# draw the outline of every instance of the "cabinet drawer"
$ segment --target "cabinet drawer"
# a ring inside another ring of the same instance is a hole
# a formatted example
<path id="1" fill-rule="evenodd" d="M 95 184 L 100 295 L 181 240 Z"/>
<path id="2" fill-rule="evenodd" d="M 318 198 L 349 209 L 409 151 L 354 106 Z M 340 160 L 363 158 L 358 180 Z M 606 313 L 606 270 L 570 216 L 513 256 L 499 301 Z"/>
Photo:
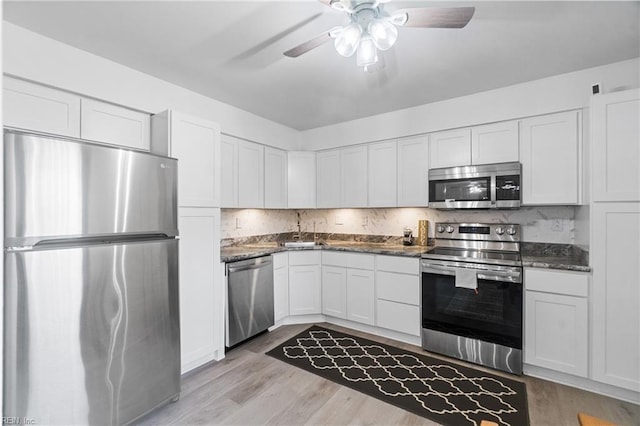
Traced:
<path id="1" fill-rule="evenodd" d="M 589 289 L 589 274 L 578 272 L 552 270 L 529 268 L 524 268 L 524 279 L 525 289 L 529 291 L 536 291 L 582 297 L 588 297 Z"/>
<path id="2" fill-rule="evenodd" d="M 321 251 L 308 250 L 310 251 L 304 251 L 292 252 L 288 253 L 289 255 L 289 266 L 306 265 L 315 265 L 320 266 L 321 262 Z"/>
<path id="3" fill-rule="evenodd" d="M 276 253 L 272 255 L 273 267 L 273 269 L 278 269 L 286 267 L 288 267 L 288 255 L 287 251 L 282 253 Z"/>
<path id="4" fill-rule="evenodd" d="M 416 258 L 412 258 L 395 256 L 382 256 L 380 255 L 376 257 L 376 269 L 379 271 L 398 272 L 396 273 L 419 275 L 420 271 L 420 260 Z"/>
<path id="5" fill-rule="evenodd" d="M 420 281 L 418 276 L 404 274 L 392 273 L 384 271 L 376 271 L 377 294 L 377 298 L 414 305 L 420 305 L 419 296 L 419 287 Z"/>
<path id="6" fill-rule="evenodd" d="M 324 251 L 322 254 L 322 261 L 323 265 L 327 265 L 345 267 L 356 269 L 374 270 L 374 255 L 361 254 L 341 252 Z"/>
<path id="7" fill-rule="evenodd" d="M 420 312 L 418 306 L 408 305 L 400 303 L 383 300 L 377 300 L 377 326 L 397 331 L 416 336 L 420 336 Z"/>

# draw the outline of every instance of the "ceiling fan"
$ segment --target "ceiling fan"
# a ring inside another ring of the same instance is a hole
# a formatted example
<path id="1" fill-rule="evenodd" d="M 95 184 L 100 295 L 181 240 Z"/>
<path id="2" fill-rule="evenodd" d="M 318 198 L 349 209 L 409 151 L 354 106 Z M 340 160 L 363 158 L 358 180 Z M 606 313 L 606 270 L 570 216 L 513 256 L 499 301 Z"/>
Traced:
<path id="1" fill-rule="evenodd" d="M 385 4 L 392 0 L 318 0 L 334 9 L 348 13 L 350 17 L 350 23 L 342 27 L 335 27 L 310 40 L 284 52 L 285 56 L 295 58 L 333 39 L 337 51 L 341 56 L 349 57 L 356 53 L 357 65 L 363 67 L 366 72 L 372 70 L 378 61 L 378 50 L 384 51 L 392 47 L 398 38 L 398 27 L 447 28 L 464 28 L 472 17 L 475 11 L 474 7 L 436 7 L 403 9 L 390 13 L 385 10 Z"/>

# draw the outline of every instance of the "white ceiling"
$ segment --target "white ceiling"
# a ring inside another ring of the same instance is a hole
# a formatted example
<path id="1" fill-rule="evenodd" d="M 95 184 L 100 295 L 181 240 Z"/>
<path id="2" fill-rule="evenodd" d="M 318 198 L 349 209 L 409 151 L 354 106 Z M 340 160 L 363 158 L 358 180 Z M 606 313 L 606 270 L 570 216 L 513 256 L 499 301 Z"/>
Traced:
<path id="1" fill-rule="evenodd" d="M 395 1 L 387 5 L 388 10 L 406 7 L 441 6 L 476 6 L 476 13 L 467 27 L 459 30 L 447 29 L 400 28 L 397 45 L 383 54 L 386 68 L 370 75 L 355 65 L 355 57 L 342 58 L 329 43 L 295 59 L 284 57 L 283 52 L 335 26 L 347 23 L 348 17 L 313 0 L 283 1 L 143 1 L 3 2 L 4 19 L 18 25 L 296 129 L 302 130 L 479 92 L 640 56 L 640 2 L 543 2 L 461 2 Z"/>

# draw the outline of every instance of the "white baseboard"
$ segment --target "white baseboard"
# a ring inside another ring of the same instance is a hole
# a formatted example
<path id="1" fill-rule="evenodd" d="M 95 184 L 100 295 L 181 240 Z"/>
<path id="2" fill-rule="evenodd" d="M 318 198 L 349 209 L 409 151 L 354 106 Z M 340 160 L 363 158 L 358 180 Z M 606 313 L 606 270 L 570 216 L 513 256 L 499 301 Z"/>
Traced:
<path id="1" fill-rule="evenodd" d="M 522 371 L 526 375 L 543 379 L 599 394 L 635 404 L 640 405 L 640 393 L 598 382 L 585 378 L 575 376 L 536 366 L 525 364 Z"/>

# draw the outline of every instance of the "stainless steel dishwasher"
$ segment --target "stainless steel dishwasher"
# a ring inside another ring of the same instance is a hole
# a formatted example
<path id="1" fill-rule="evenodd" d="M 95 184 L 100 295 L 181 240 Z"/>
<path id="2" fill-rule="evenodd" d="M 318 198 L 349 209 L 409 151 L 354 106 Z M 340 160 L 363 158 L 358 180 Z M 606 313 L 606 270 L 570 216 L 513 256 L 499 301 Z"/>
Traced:
<path id="1" fill-rule="evenodd" d="M 271 255 L 226 264 L 227 282 L 226 346 L 230 348 L 247 339 L 266 330 L 274 324 L 274 304 L 273 269 Z"/>

